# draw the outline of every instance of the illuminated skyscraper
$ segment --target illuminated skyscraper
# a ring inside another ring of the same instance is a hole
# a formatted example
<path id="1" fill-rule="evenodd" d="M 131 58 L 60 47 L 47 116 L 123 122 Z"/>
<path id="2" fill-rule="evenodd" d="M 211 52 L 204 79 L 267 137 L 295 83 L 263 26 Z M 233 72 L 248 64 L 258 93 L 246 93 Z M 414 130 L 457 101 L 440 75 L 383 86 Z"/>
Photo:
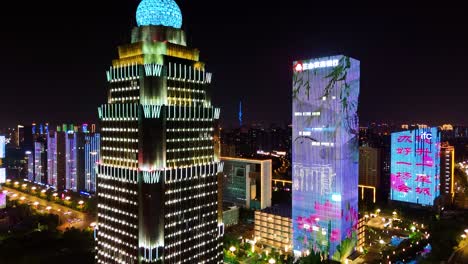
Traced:
<path id="1" fill-rule="evenodd" d="M 299 255 L 311 250 L 323 253 L 338 261 L 344 261 L 352 252 L 357 241 L 358 205 L 358 163 L 359 159 L 358 140 L 359 131 L 357 113 L 360 79 L 360 65 L 359 61 L 343 56 L 330 57 L 294 62 L 293 89 L 293 141 L 292 145 L 293 159 L 293 222 L 294 234 L 293 247 L 295 254 Z"/>
<path id="2" fill-rule="evenodd" d="M 431 128 L 424 128 L 407 131 L 392 133 L 391 138 L 391 189 L 390 196 L 391 200 L 401 202 L 417 204 L 424 206 L 433 206 L 435 199 L 440 195 L 440 191 L 441 141 L 440 143 L 441 133 L 437 127 Z"/>
<path id="3" fill-rule="evenodd" d="M 98 247 L 97 262 L 103 263 L 223 263 L 222 246 L 222 237 L 224 230 L 218 208 L 218 172 L 222 172 L 222 165 L 214 148 L 214 122 L 219 118 L 220 110 L 212 106 L 208 92 L 212 74 L 205 72 L 205 64 L 199 61 L 199 50 L 187 47 L 185 33 L 181 30 L 182 14 L 176 3 L 171 0 L 143 0 L 137 10 L 138 27 L 132 30 L 132 43 L 118 47 L 119 58 L 113 61 L 113 65 L 107 73 L 109 83 L 108 102 L 98 108 L 101 122 L 101 156 L 98 168 Z"/>

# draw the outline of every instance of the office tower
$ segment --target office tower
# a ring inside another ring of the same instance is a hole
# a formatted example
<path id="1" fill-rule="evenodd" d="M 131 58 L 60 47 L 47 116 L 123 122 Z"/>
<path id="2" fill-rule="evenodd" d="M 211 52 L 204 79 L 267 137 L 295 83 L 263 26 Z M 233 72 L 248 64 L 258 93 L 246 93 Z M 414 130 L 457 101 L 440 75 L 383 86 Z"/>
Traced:
<path id="1" fill-rule="evenodd" d="M 57 190 L 62 191 L 66 189 L 66 167 L 67 169 L 66 162 L 66 142 L 67 136 L 66 127 L 62 128 L 63 127 L 57 127 L 57 130 L 55 134 L 56 144 L 56 173 L 57 175 L 56 180 L 56 184 L 55 186 Z"/>
<path id="2" fill-rule="evenodd" d="M 266 159 L 262 160 L 254 159 L 249 159 L 226 157 L 222 157 L 221 160 L 224 164 L 224 178 L 222 183 L 223 187 L 223 201 L 241 207 L 253 209 L 262 209 L 271 206 L 272 186 L 271 188 L 272 178 L 272 159 Z"/>
<path id="3" fill-rule="evenodd" d="M 212 106 L 208 91 L 212 76 L 205 71 L 205 64 L 199 60 L 199 51 L 187 46 L 185 34 L 181 29 L 182 13 L 173 0 L 143 0 L 137 8 L 137 26 L 132 31 L 132 43 L 118 47 L 119 55 L 107 73 L 109 83 L 108 102 L 98 108 L 101 131 L 101 156 L 98 168 L 98 253 L 96 257 L 99 263 L 223 263 L 222 244 L 223 225 L 218 206 L 218 172 L 222 172 L 222 166 L 215 154 L 213 141 L 215 120 L 219 118 L 220 110 Z"/>
<path id="4" fill-rule="evenodd" d="M 84 188 L 87 192 L 96 193 L 96 177 L 97 165 L 100 159 L 100 134 L 91 132 L 91 133 L 85 135 L 85 145 L 84 149 L 85 149 L 84 153 L 85 157 L 85 188 Z"/>
<path id="5" fill-rule="evenodd" d="M 32 151 L 26 151 L 25 153 L 28 166 L 27 165 L 28 170 L 27 179 L 32 182 L 36 181 L 35 180 L 34 167 L 35 160 L 34 162 L 34 155 Z"/>
<path id="6" fill-rule="evenodd" d="M 65 161 L 66 179 L 66 189 L 76 191 L 77 189 L 77 143 L 76 136 L 73 124 L 66 133 L 65 146 L 65 157 L 66 163 Z"/>
<path id="7" fill-rule="evenodd" d="M 381 149 L 377 148 L 367 147 L 359 147 L 359 186 L 360 190 L 359 195 L 360 199 L 376 203 L 378 197 L 377 192 L 380 192 L 381 176 L 382 168 L 381 153 Z"/>
<path id="8" fill-rule="evenodd" d="M 455 196 L 454 183 L 455 158 L 455 150 L 454 146 L 450 146 L 448 142 L 441 143 L 441 154 L 440 158 L 441 162 L 440 167 L 440 194 L 446 199 L 445 204 L 450 204 Z"/>
<path id="9" fill-rule="evenodd" d="M 294 62 L 293 69 L 293 140 L 292 144 L 293 182 L 293 211 L 292 215 L 294 232 L 293 247 L 295 255 L 302 255 L 306 252 L 313 250 L 324 254 L 337 261 L 344 261 L 352 252 L 357 241 L 358 201 L 358 163 L 359 159 L 358 142 L 359 131 L 357 113 L 360 79 L 360 64 L 357 60 L 344 56 L 333 56 L 329 57 Z"/>
<path id="10" fill-rule="evenodd" d="M 57 133 L 54 131 L 49 131 L 49 135 L 47 141 L 47 150 L 48 148 L 47 155 L 47 176 L 47 184 L 56 188 L 57 188 L 57 164 L 58 160 L 57 151 Z"/>
<path id="11" fill-rule="evenodd" d="M 46 142 L 42 141 L 35 141 L 34 144 L 33 161 L 34 159 L 34 182 L 39 183 L 46 184 L 47 180 L 47 148 Z"/>
<path id="12" fill-rule="evenodd" d="M 390 196 L 391 200 L 401 202 L 423 206 L 430 206 L 434 205 L 434 200 L 440 195 L 440 168 L 441 144 L 440 142 L 441 134 L 437 127 L 431 128 L 424 128 L 400 132 L 391 134 L 391 189 Z"/>
<path id="13" fill-rule="evenodd" d="M 6 156 L 6 151 L 5 153 L 6 147 L 6 138 L 4 135 L 0 135 L 0 184 L 1 184 L 5 183 L 6 179 L 6 170 L 3 166 L 3 160 Z"/>

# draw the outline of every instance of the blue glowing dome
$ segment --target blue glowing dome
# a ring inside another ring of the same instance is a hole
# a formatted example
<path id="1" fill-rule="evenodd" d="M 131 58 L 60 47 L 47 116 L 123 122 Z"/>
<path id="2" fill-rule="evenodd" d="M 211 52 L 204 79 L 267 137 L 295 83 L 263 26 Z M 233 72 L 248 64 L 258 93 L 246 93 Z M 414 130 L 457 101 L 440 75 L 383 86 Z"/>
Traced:
<path id="1" fill-rule="evenodd" d="M 164 26 L 177 28 L 181 28 L 182 24 L 182 14 L 180 9 L 176 2 L 172 0 L 143 0 L 139 5 L 137 9 L 136 17 L 138 26 L 148 26 L 153 25 L 155 26 L 160 25 Z"/>

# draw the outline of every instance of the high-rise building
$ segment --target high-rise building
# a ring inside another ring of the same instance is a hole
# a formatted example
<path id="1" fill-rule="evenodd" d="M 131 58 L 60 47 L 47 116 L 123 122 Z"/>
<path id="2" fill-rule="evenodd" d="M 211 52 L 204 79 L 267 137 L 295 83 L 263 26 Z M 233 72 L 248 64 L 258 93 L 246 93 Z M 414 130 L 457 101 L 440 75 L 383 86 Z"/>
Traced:
<path id="1" fill-rule="evenodd" d="M 0 184 L 5 183 L 6 179 L 6 170 L 3 166 L 3 160 L 6 156 L 6 138 L 4 135 L 0 135 Z"/>
<path id="2" fill-rule="evenodd" d="M 98 168 L 98 210 L 97 263 L 223 263 L 222 244 L 223 227 L 221 210 L 218 210 L 218 173 L 222 171 L 222 166 L 214 149 L 214 133 L 215 119 L 219 118 L 220 110 L 212 106 L 208 91 L 212 74 L 205 72 L 205 64 L 199 60 L 199 51 L 187 46 L 185 34 L 181 29 L 182 13 L 173 0 L 142 0 L 137 10 L 138 27 L 133 28 L 131 44 L 119 46 L 119 55 L 107 73 L 109 84 L 108 103 L 99 107 L 102 146 L 100 162 Z"/>
<path id="3" fill-rule="evenodd" d="M 440 195 L 440 186 L 441 144 L 440 142 L 441 134 L 437 127 L 431 128 L 424 128 L 394 133 L 391 136 L 391 200 L 401 202 L 423 206 L 433 206 L 435 199 Z"/>
<path id="4" fill-rule="evenodd" d="M 222 157 L 221 160 L 224 164 L 223 181 L 223 201 L 241 207 L 253 209 L 262 209 L 271 206 L 272 188 L 272 159 L 266 159 L 262 160 L 254 159 L 246 159 L 240 158 Z"/>
<path id="5" fill-rule="evenodd" d="M 57 150 L 57 134 L 54 130 L 54 132 L 50 131 L 49 134 L 47 141 L 47 174 L 48 172 L 47 180 L 47 184 L 56 188 L 57 188 L 57 165 L 58 161 Z"/>
<path id="6" fill-rule="evenodd" d="M 358 100 L 360 85 L 360 61 L 344 56 L 333 56 L 329 57 L 294 62 L 293 69 L 293 140 L 292 145 L 293 185 L 292 216 L 294 232 L 293 247 L 296 256 L 312 250 L 328 254 L 333 260 L 344 261 L 352 252 L 357 240 L 358 200 L 358 164 L 359 160 L 358 139 L 359 130 L 357 114 Z"/>
<path id="7" fill-rule="evenodd" d="M 377 192 L 380 190 L 382 166 L 381 155 L 381 150 L 377 148 L 365 147 L 359 147 L 359 187 L 360 189 L 359 196 L 361 200 L 371 201 L 373 203 L 377 203 Z"/>
<path id="8" fill-rule="evenodd" d="M 85 190 L 92 193 L 96 193 L 96 179 L 97 165 L 100 159 L 100 133 L 93 133 L 86 134 L 85 137 L 84 155 L 85 157 Z"/>
<path id="9" fill-rule="evenodd" d="M 57 190 L 61 191 L 66 189 L 66 141 L 67 135 L 66 128 L 64 129 L 60 127 L 57 127 L 57 130 L 55 134 L 56 146 L 56 182 L 55 186 Z"/>
<path id="10" fill-rule="evenodd" d="M 454 146 L 450 146 L 447 142 L 441 143 L 440 160 L 441 161 L 440 168 L 440 194 L 446 199 L 445 204 L 450 204 L 452 201 L 455 193 L 454 186 L 454 181 L 455 159 L 455 150 Z"/>

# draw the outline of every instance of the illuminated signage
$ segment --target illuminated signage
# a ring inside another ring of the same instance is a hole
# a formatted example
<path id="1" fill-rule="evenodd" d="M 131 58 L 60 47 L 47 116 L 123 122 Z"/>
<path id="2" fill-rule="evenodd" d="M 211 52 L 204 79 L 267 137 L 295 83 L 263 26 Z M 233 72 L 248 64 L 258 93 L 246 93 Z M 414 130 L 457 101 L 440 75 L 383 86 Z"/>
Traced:
<path id="1" fill-rule="evenodd" d="M 392 134 L 391 144 L 391 199 L 393 200 L 418 204 L 431 207 L 434 203 L 434 199 L 438 197 L 440 193 L 439 187 L 440 179 L 440 133 L 437 128 L 428 128 L 409 131 L 405 131 Z"/>
<path id="2" fill-rule="evenodd" d="M 296 72 L 300 72 L 308 70 L 310 70 L 322 68 L 335 67 L 339 65 L 339 60 L 337 59 L 334 59 L 330 60 L 326 60 L 310 62 L 303 62 L 305 63 L 298 62 L 295 66 L 294 64 L 294 69 Z"/>

